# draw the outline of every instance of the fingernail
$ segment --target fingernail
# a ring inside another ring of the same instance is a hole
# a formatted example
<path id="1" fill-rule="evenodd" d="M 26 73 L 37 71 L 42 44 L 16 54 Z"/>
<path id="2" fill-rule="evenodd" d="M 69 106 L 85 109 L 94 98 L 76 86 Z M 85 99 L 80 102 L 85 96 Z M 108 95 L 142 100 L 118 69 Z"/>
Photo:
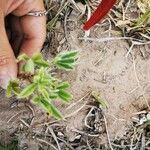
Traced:
<path id="1" fill-rule="evenodd" d="M 0 85 L 3 89 L 7 89 L 7 87 L 9 83 L 10 80 L 15 79 L 13 77 L 6 72 L 4 73 L 0 72 Z"/>

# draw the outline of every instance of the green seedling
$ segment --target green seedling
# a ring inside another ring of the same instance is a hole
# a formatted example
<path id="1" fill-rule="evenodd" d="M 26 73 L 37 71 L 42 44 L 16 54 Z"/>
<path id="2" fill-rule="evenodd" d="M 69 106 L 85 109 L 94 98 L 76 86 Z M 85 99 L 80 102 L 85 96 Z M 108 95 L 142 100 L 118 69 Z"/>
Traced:
<path id="1" fill-rule="evenodd" d="M 139 19 L 137 21 L 135 25 L 135 27 L 139 27 L 146 26 L 150 24 L 150 8 L 148 9 L 147 9 L 145 13 L 141 15 Z"/>
<path id="2" fill-rule="evenodd" d="M 64 102 L 65 103 L 69 103 L 73 97 L 68 90 L 70 86 L 69 82 L 63 81 L 54 76 L 54 70 L 59 69 L 67 71 L 74 69 L 78 56 L 78 52 L 76 51 L 71 51 L 69 52 L 64 52 L 59 54 L 53 59 L 50 62 L 43 59 L 42 55 L 39 53 L 34 55 L 30 58 L 25 54 L 20 55 L 18 58 L 18 62 L 20 62 L 21 66 L 21 73 L 17 80 L 10 81 L 6 91 L 7 97 L 16 96 L 17 99 L 22 100 L 30 101 L 35 104 L 41 107 L 44 111 L 57 119 L 61 119 L 62 118 L 62 114 L 60 112 L 53 103 L 54 100 L 60 100 Z"/>
<path id="3" fill-rule="evenodd" d="M 9 145 L 1 145 L 0 143 L 0 150 L 19 150 L 19 145 L 17 140 L 13 140 Z"/>
<path id="4" fill-rule="evenodd" d="M 150 126 L 150 120 L 147 120 L 145 123 L 146 126 Z"/>
<path id="5" fill-rule="evenodd" d="M 107 101 L 102 99 L 100 95 L 100 94 L 95 91 L 92 91 L 91 95 L 96 101 L 97 102 L 98 102 L 100 109 L 101 107 L 105 109 L 108 108 L 108 102 Z"/>

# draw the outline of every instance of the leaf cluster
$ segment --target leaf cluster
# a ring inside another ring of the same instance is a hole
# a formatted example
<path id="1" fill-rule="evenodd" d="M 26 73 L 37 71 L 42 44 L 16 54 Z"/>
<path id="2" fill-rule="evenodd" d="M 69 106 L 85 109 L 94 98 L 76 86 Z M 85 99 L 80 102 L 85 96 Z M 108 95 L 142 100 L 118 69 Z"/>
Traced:
<path id="1" fill-rule="evenodd" d="M 6 91 L 8 98 L 14 95 L 18 98 L 16 99 L 25 100 L 29 100 L 33 103 L 41 107 L 43 110 L 57 119 L 63 118 L 60 112 L 53 103 L 54 100 L 60 100 L 64 102 L 65 103 L 69 103 L 72 98 L 72 96 L 68 90 L 70 86 L 71 85 L 67 82 L 57 78 L 54 75 L 54 69 L 59 69 L 67 71 L 73 70 L 75 65 L 78 57 L 78 52 L 76 51 L 68 51 L 70 52 L 65 52 L 58 54 L 55 58 L 50 61 L 45 61 L 40 53 L 34 54 L 31 58 L 29 57 L 25 54 L 23 54 L 18 57 L 18 61 L 21 65 L 21 73 L 20 77 L 16 80 L 10 81 Z"/>

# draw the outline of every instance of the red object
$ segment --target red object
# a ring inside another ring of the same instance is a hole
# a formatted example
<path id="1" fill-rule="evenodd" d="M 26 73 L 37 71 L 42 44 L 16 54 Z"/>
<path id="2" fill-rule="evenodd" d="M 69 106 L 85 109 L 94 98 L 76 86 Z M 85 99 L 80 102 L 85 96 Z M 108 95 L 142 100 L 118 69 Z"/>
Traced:
<path id="1" fill-rule="evenodd" d="M 88 21 L 85 23 L 83 28 L 84 30 L 88 30 L 97 23 L 106 15 L 116 2 L 118 0 L 102 0 L 102 1 L 98 7 Z"/>

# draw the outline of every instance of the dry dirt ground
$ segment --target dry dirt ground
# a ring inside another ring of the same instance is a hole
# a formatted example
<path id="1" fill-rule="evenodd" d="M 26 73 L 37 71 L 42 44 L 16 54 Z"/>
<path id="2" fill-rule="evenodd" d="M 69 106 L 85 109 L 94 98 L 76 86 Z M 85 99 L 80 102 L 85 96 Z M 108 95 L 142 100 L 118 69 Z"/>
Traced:
<path id="1" fill-rule="evenodd" d="M 5 92 L 1 89 L 0 108 L 0 142 L 2 145 L 6 145 L 16 137 L 22 150 L 26 149 L 33 150 L 43 149 L 46 150 L 50 149 L 67 150 L 73 149 L 78 150 L 93 149 L 97 150 L 102 149 L 132 149 L 131 141 L 129 147 L 120 147 L 121 143 L 116 147 L 114 141 L 120 139 L 125 136 L 131 127 L 133 127 L 133 117 L 135 117 L 135 113 L 149 110 L 150 98 L 150 45 L 144 44 L 146 45 L 134 46 L 131 50 L 130 47 L 130 40 L 110 39 L 107 37 L 120 37 L 120 36 L 113 26 L 109 31 L 109 25 L 107 20 L 91 30 L 89 39 L 83 41 L 84 32 L 81 28 L 82 20 L 77 20 L 79 13 L 74 10 L 69 12 L 69 16 L 66 28 L 59 20 L 56 24 L 56 29 L 53 31 L 48 33 L 48 37 L 43 52 L 45 58 L 50 59 L 56 52 L 64 50 L 78 50 L 80 54 L 76 69 L 70 73 L 62 72 L 58 72 L 59 76 L 71 82 L 71 91 L 74 96 L 72 103 L 67 106 L 60 104 L 56 104 L 60 108 L 64 115 L 65 121 L 57 121 L 47 116 L 38 108 L 34 107 L 34 112 L 30 105 L 18 102 L 13 98 L 9 100 L 5 98 Z M 91 95 L 91 91 L 96 91 L 104 101 L 108 102 L 108 108 L 104 109 L 99 108 L 95 99 Z M 148 142 L 150 142 L 150 134 L 147 136 L 149 137 Z M 130 141 L 134 136 L 129 136 Z M 128 54 L 129 49 L 132 51 Z M 148 144 L 146 148 L 150 148 Z"/>

